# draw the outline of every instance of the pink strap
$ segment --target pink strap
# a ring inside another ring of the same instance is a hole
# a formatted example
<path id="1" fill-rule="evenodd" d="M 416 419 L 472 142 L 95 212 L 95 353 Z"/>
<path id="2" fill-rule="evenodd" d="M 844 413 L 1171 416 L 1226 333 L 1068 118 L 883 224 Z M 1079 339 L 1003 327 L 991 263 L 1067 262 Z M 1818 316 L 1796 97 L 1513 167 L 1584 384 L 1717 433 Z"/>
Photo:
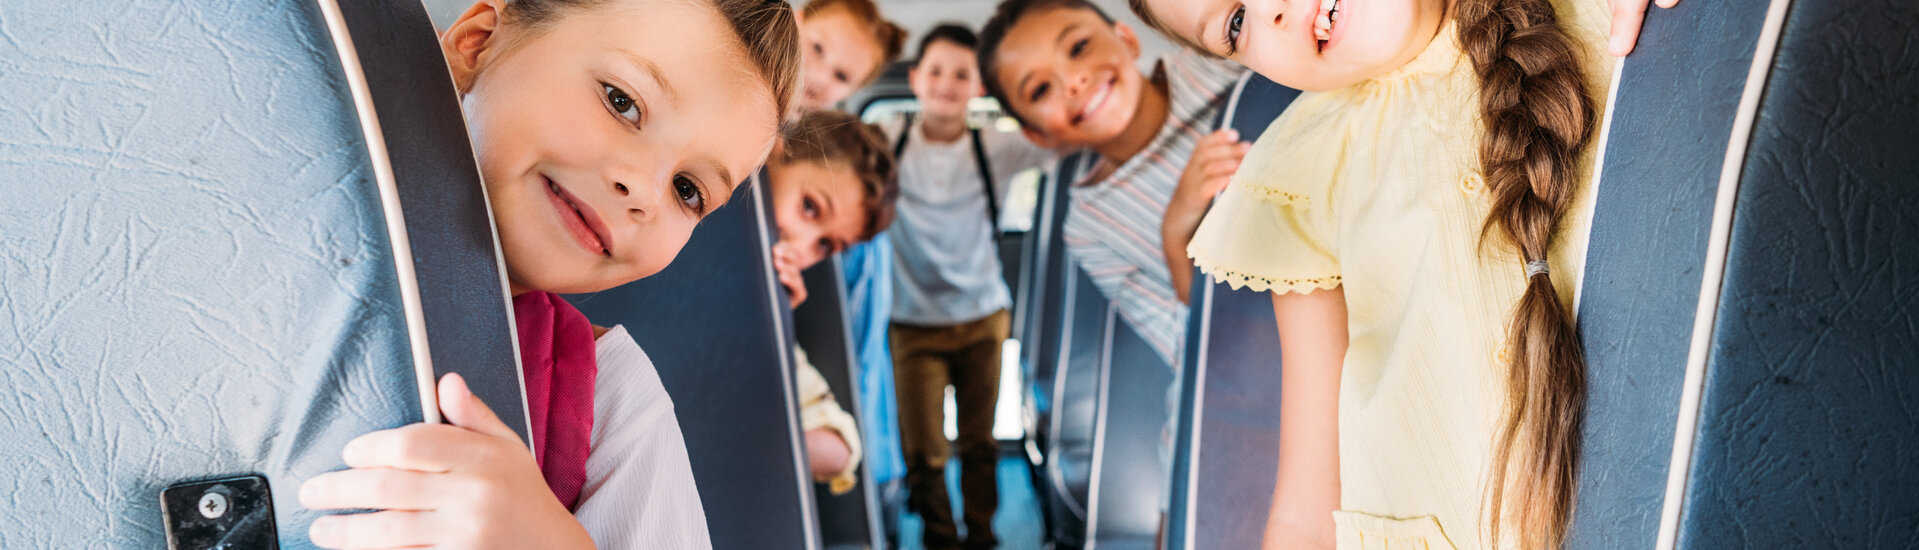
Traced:
<path id="1" fill-rule="evenodd" d="M 533 447 L 544 478 L 555 495 L 570 510 L 574 509 L 585 481 L 585 464 L 589 451 L 594 409 L 593 392 L 597 369 L 593 329 L 585 316 L 555 293 L 532 291 L 513 298 Z"/>

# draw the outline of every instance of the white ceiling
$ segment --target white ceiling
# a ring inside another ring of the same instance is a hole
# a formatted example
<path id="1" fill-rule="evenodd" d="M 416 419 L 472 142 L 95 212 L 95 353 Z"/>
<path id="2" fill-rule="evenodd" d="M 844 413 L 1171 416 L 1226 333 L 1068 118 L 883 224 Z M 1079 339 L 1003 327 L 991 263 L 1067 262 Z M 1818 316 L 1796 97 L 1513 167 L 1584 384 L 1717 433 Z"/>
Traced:
<path id="1" fill-rule="evenodd" d="M 962 23 L 976 30 L 991 14 L 999 0 L 877 0 L 883 15 L 907 29 L 910 34 L 906 55 L 910 56 L 921 35 L 935 25 L 949 21 Z M 1111 16 L 1132 26 L 1142 41 L 1142 67 L 1150 66 L 1150 62 L 1161 54 L 1173 51 L 1173 46 L 1153 31 L 1143 26 L 1126 6 L 1124 0 L 1092 0 Z M 472 0 L 423 0 L 436 25 L 444 27 L 472 4 Z"/>

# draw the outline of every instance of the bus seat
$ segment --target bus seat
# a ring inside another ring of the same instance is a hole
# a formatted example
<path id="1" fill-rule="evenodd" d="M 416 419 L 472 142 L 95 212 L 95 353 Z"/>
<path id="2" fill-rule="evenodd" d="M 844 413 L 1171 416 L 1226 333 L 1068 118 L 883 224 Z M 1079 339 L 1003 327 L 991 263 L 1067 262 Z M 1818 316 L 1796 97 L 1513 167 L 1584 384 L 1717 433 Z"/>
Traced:
<path id="1" fill-rule="evenodd" d="M 1181 371 L 1183 378 L 1178 441 L 1172 478 L 1167 537 L 1168 548 L 1256 548 L 1261 544 L 1277 469 L 1280 371 L 1279 346 L 1269 293 L 1231 287 L 1196 271 Z M 1223 125 L 1238 130 L 1243 141 L 1254 141 L 1299 93 L 1252 72 L 1246 74 L 1221 115 Z"/>
<path id="2" fill-rule="evenodd" d="M 1160 525 L 1160 504 L 1167 487 L 1168 470 L 1163 464 L 1162 442 L 1168 424 L 1168 390 L 1175 383 L 1173 366 L 1167 365 L 1146 341 L 1118 315 L 1117 309 L 1109 305 L 1100 330 L 1102 342 L 1099 368 L 1098 411 L 1087 520 L 1091 545 L 1103 548 L 1152 550 Z M 1081 291 L 1095 291 L 1085 279 Z"/>
<path id="3" fill-rule="evenodd" d="M 1015 295 L 1022 301 L 1016 335 L 1022 342 L 1023 373 L 1031 389 L 1030 398 L 1024 402 L 1027 431 L 1035 444 L 1034 455 L 1043 454 L 1052 407 L 1053 376 L 1060 349 L 1059 327 L 1064 317 L 1065 305 L 1055 301 L 1069 280 L 1062 265 L 1066 256 L 1061 235 L 1071 183 L 1076 181 L 1087 154 L 1077 153 L 1062 157 L 1051 177 L 1042 178 L 1034 226 L 1024 234 L 1023 259 L 1020 263 L 1022 289 Z"/>
<path id="4" fill-rule="evenodd" d="M 791 317 L 784 292 L 773 277 L 770 255 L 775 230 L 761 172 L 737 189 L 728 203 L 705 217 L 675 260 L 658 274 L 608 291 L 567 297 L 596 325 L 624 325 L 655 365 L 673 403 L 716 549 L 819 548 L 819 536 L 812 482 L 804 461 L 793 370 Z"/>
<path id="5" fill-rule="evenodd" d="M 840 255 L 836 254 L 802 273 L 809 298 L 793 311 L 793 329 L 795 340 L 827 382 L 837 402 L 864 427 L 868 418 L 855 396 L 861 366 L 855 357 L 843 280 Z M 883 540 L 879 496 L 869 466 L 860 464 L 858 486 L 852 491 L 842 495 L 833 495 L 825 485 L 815 484 L 816 503 L 820 520 L 822 542 L 827 549 L 852 549 L 881 548 Z"/>
<path id="6" fill-rule="evenodd" d="M 0 523 L 0 547 L 153 548 L 167 545 L 158 495 L 174 483 L 256 474 L 268 480 L 279 547 L 308 549 L 307 529 L 314 516 L 295 499 L 301 481 L 342 467 L 339 450 L 351 437 L 424 419 L 414 358 L 430 358 L 440 372 L 462 372 L 505 421 L 526 433 L 509 310 L 489 217 L 457 102 L 430 25 L 418 4 L 376 1 L 333 3 L 170 2 L 134 0 L 84 8 L 27 2 L 8 5 L 0 65 L 0 160 L 10 180 L 0 211 L 0 332 L 8 391 L 0 392 L 0 436 L 10 442 L 0 456 L 10 505 Z M 336 45 L 349 45 L 366 56 L 336 54 Z M 327 22 L 350 32 L 336 42 Z"/>
<path id="7" fill-rule="evenodd" d="M 1583 471 L 1569 548 L 1910 547 L 1919 498 L 1919 477 L 1909 465 L 1919 445 L 1919 373 L 1908 366 L 1919 350 L 1911 282 L 1918 280 L 1919 188 L 1911 184 L 1919 168 L 1912 122 L 1919 119 L 1919 50 L 1910 46 L 1919 8 L 1893 0 L 1841 3 L 1780 1 L 1686 4 L 1648 16 L 1638 50 L 1623 63 L 1598 185 L 1597 206 L 1578 311 L 1589 362 L 1590 387 Z"/>

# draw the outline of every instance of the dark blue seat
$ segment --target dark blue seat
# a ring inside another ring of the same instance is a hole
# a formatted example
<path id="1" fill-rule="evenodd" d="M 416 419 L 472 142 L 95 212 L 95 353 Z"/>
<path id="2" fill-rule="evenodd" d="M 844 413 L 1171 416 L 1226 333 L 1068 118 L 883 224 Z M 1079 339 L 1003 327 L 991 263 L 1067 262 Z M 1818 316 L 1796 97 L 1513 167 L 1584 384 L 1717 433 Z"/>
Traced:
<path id="1" fill-rule="evenodd" d="M 0 65 L 0 159 L 10 182 L 0 209 L 0 323 L 8 391 L 0 392 L 0 467 L 9 472 L 9 512 L 0 518 L 0 547 L 151 548 L 166 546 L 158 495 L 164 487 L 185 481 L 258 473 L 269 482 L 280 547 L 307 548 L 306 531 L 314 516 L 295 500 L 300 481 L 341 467 L 339 448 L 353 436 L 422 420 L 419 368 L 463 372 L 500 416 L 525 433 L 509 313 L 493 232 L 457 102 L 430 25 L 417 2 L 350 2 L 334 12 L 308 2 L 130 2 L 75 10 L 65 4 L 8 4 Z"/>
<path id="2" fill-rule="evenodd" d="M 1910 548 L 1919 507 L 1919 475 L 1910 465 L 1919 445 L 1919 372 L 1909 367 L 1919 348 L 1912 284 L 1919 279 L 1918 185 L 1919 163 L 1913 121 L 1919 120 L 1919 50 L 1911 46 L 1919 6 L 1893 0 L 1838 3 L 1780 1 L 1687 4 L 1649 16 L 1639 50 L 1624 64 L 1605 155 L 1578 314 L 1591 365 L 1585 460 L 1571 548 L 1759 547 Z"/>
<path id="3" fill-rule="evenodd" d="M 1261 542 L 1277 470 L 1280 374 L 1278 337 L 1269 293 L 1234 288 L 1196 272 L 1181 374 L 1183 378 L 1179 428 L 1171 487 L 1167 538 L 1168 548 L 1256 548 Z M 1299 93 L 1251 72 L 1240 82 L 1222 115 L 1222 125 L 1239 130 L 1242 140 L 1254 141 Z"/>
<path id="4" fill-rule="evenodd" d="M 854 351 L 840 256 L 835 255 L 802 273 L 809 298 L 793 311 L 795 340 L 828 384 L 837 402 L 864 427 L 867 419 L 855 396 L 860 366 Z M 858 485 L 849 493 L 834 496 L 825 485 L 815 484 L 816 503 L 819 513 L 822 541 L 826 548 L 882 548 L 884 539 L 880 500 L 870 469 L 863 463 L 859 468 Z"/>
<path id="5" fill-rule="evenodd" d="M 763 174 L 740 186 L 727 204 L 708 215 L 672 264 L 656 275 L 601 293 L 568 296 L 593 322 L 604 326 L 623 325 L 653 361 L 667 392 L 672 398 L 716 549 L 819 548 L 820 541 L 813 485 L 804 460 L 792 359 L 792 318 L 785 295 L 773 277 L 769 249 L 775 237 L 769 200 L 763 191 Z"/>

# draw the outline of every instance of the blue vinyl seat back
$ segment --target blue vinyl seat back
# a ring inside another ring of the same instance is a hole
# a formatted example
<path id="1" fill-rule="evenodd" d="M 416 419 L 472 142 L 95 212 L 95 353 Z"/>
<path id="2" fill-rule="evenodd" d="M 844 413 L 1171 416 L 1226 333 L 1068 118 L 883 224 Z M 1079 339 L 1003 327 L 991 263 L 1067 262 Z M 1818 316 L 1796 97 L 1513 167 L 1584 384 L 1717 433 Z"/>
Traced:
<path id="1" fill-rule="evenodd" d="M 1168 548 L 1256 548 L 1261 542 L 1276 476 L 1279 425 L 1280 351 L 1269 293 L 1234 288 L 1196 272 L 1181 374 L 1184 378 L 1180 428 L 1171 484 L 1167 540 Z M 1226 126 L 1238 130 L 1243 141 L 1255 141 L 1300 93 L 1250 72 L 1222 115 Z"/>
<path id="2" fill-rule="evenodd" d="M 1110 306 L 1101 326 L 1102 340 L 1095 459 L 1088 517 L 1092 539 L 1101 548 L 1151 548 L 1160 527 L 1161 501 L 1168 487 L 1168 469 L 1162 442 L 1172 435 L 1165 432 L 1169 424 L 1168 391 L 1175 384 L 1174 369 Z"/>
<path id="3" fill-rule="evenodd" d="M 1049 419 L 1046 463 L 1042 473 L 1041 500 L 1047 502 L 1049 521 L 1056 540 L 1077 544 L 1085 540 L 1094 464 L 1098 457 L 1097 440 L 1101 411 L 1100 394 L 1107 340 L 1106 331 L 1113 308 L 1069 254 L 1063 263 L 1064 271 L 1073 278 L 1062 289 L 1060 306 L 1066 309 L 1058 334 L 1060 353 L 1055 363 L 1052 391 L 1054 406 Z"/>
<path id="4" fill-rule="evenodd" d="M 728 202 L 705 218 L 673 262 L 658 274 L 608 291 L 567 297 L 597 325 L 624 325 L 655 365 L 674 406 L 716 549 L 815 548 L 819 546 L 812 482 L 806 470 L 800 434 L 791 352 L 791 315 L 773 277 L 769 251 L 774 238 L 772 215 L 762 188 L 763 174 L 741 185 Z"/>
<path id="5" fill-rule="evenodd" d="M 864 427 L 867 420 L 855 397 L 860 368 L 852 344 L 849 312 L 844 288 L 840 256 L 836 254 L 802 273 L 807 292 L 807 300 L 793 311 L 793 331 L 796 342 L 826 381 L 836 401 Z M 879 498 L 867 464 L 860 464 L 857 487 L 845 494 L 835 496 L 824 484 L 814 484 L 823 545 L 828 548 L 878 548 L 884 539 L 879 520 Z"/>
<path id="6" fill-rule="evenodd" d="M 1033 227 L 1025 233 L 1023 249 L 1026 258 L 1020 262 L 1022 288 L 1017 297 L 1022 301 L 1018 336 L 1023 344 L 1023 366 L 1025 377 L 1032 390 L 1027 404 L 1032 425 L 1030 431 L 1043 447 L 1047 439 L 1053 400 L 1053 377 L 1060 351 L 1059 329 L 1068 308 L 1060 300 L 1069 279 L 1064 268 L 1066 257 L 1063 241 L 1062 229 L 1070 198 L 1070 185 L 1077 180 L 1085 153 L 1063 156 L 1051 176 L 1043 179 Z"/>
<path id="7" fill-rule="evenodd" d="M 1780 548 L 1897 548 L 1919 543 L 1919 470 L 1913 467 L 1919 439 L 1919 369 L 1913 368 L 1919 353 L 1919 293 L 1913 292 L 1919 277 L 1919 185 L 1919 48 L 1914 48 L 1919 5 L 1897 0 L 1846 2 L 1791 1 L 1741 171 L 1678 538 L 1681 546 L 1705 548 L 1736 544 Z"/>
<path id="8" fill-rule="evenodd" d="M 174 483 L 247 474 L 263 475 L 272 491 L 280 547 L 306 549 L 311 514 L 296 502 L 299 482 L 340 467 L 339 448 L 358 435 L 423 419 L 392 245 L 365 133 L 321 11 L 313 3 L 131 1 L 85 6 L 9 1 L 0 53 L 0 161 L 10 181 L 0 210 L 0 328 L 7 392 L 0 392 L 0 459 L 9 505 L 0 519 L 0 548 L 164 548 L 159 492 Z M 464 365 L 470 379 L 517 372 L 502 282 L 477 173 L 432 31 L 417 5 L 364 2 L 342 7 L 360 49 L 385 49 L 384 58 L 364 64 L 374 103 L 419 102 L 422 112 L 394 112 L 381 123 L 419 142 L 389 148 L 402 196 L 428 187 L 444 202 L 402 216 L 415 241 L 450 247 L 414 258 L 428 328 L 460 317 L 467 332 L 445 335 L 426 352 L 449 368 Z M 491 404 L 522 430 L 524 415 L 517 392 Z M 393 85 L 396 73 L 441 74 L 409 89 Z M 476 284 L 462 300 L 426 290 Z M 438 233 L 416 224 L 413 215 L 442 225 Z"/>
<path id="9" fill-rule="evenodd" d="M 1591 395 L 1579 502 L 1570 548 L 1652 548 L 1666 532 L 1685 548 L 1892 548 L 1912 546 L 1919 485 L 1910 457 L 1919 446 L 1919 412 L 1909 406 L 1919 395 L 1919 373 L 1909 367 L 1919 348 L 1912 283 L 1919 280 L 1919 253 L 1911 246 L 1919 204 L 1912 121 L 1919 120 L 1919 52 L 1910 46 L 1919 6 L 1890 0 L 1838 4 L 1802 1 L 1685 5 L 1649 16 L 1638 52 L 1624 65 L 1601 180 L 1580 308 L 1580 328 L 1589 354 Z M 1683 402 L 1703 287 L 1711 330 L 1703 335 L 1697 403 Z M 1723 177 L 1732 188 L 1723 259 L 1709 255 Z M 1763 94 L 1752 98 L 1752 127 L 1738 127 L 1743 91 L 1755 66 L 1763 70 Z M 1765 32 L 1770 9 L 1782 10 L 1778 33 Z M 1676 473 L 1683 493 L 1669 494 L 1668 475 Z M 1661 518 L 1666 504 L 1679 504 L 1676 517 Z M 1688 443 L 1690 453 L 1675 456 L 1675 441 Z"/>

